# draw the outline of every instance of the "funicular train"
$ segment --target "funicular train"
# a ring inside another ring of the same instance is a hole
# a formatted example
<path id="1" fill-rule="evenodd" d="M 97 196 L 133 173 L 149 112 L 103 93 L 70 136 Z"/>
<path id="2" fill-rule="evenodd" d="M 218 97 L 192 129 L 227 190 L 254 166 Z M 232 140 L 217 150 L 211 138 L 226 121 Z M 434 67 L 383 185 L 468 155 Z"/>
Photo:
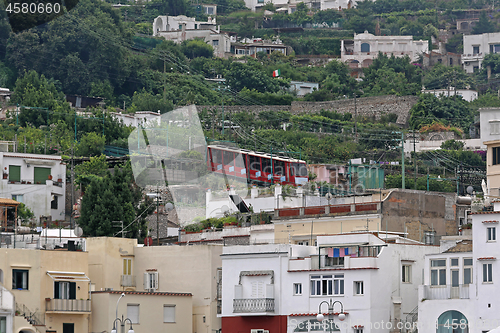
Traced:
<path id="1" fill-rule="evenodd" d="M 294 185 L 306 184 L 309 180 L 307 166 L 305 161 L 288 157 L 259 152 L 219 145 L 209 145 L 207 148 L 207 163 L 208 169 L 216 173 L 243 179 L 247 179 L 247 183 L 266 186 L 275 183 Z"/>

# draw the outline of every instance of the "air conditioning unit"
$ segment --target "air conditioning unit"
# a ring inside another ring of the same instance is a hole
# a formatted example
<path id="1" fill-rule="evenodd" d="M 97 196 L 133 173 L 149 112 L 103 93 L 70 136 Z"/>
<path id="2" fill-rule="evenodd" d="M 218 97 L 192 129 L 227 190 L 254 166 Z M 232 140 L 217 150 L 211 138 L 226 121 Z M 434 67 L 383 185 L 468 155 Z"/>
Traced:
<path id="1" fill-rule="evenodd" d="M 269 333 L 269 331 L 268 330 L 258 329 L 251 329 L 251 333 Z"/>

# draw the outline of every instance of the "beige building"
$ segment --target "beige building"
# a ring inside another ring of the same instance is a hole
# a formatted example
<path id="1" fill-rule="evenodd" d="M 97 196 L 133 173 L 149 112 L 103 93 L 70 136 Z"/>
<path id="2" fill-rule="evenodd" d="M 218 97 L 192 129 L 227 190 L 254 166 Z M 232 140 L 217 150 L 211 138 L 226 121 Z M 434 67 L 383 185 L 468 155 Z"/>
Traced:
<path id="1" fill-rule="evenodd" d="M 156 246 L 148 247 L 138 246 L 136 239 L 96 237 L 87 239 L 86 248 L 89 254 L 89 275 L 92 279 L 93 297 L 101 292 L 118 292 L 125 291 L 127 302 L 129 293 L 142 298 L 138 303 L 142 309 L 149 299 L 148 295 L 168 296 L 167 303 L 163 301 L 163 297 L 154 298 L 155 302 L 166 304 L 177 304 L 172 301 L 183 300 L 178 304 L 179 308 L 183 307 L 187 297 L 171 298 L 175 295 L 191 294 L 192 309 L 190 313 L 183 311 L 183 318 L 192 317 L 191 332 L 198 333 L 211 333 L 221 328 L 220 320 L 217 316 L 221 300 L 218 290 L 218 284 L 220 277 L 222 245 L 176 246 Z M 103 319 L 94 316 L 92 320 L 92 332 L 102 332 Z M 110 306 L 104 305 L 99 302 L 93 302 L 93 313 L 105 313 Z M 180 329 L 172 332 L 181 332 Z"/>
<path id="2" fill-rule="evenodd" d="M 221 294 L 217 292 L 221 282 L 221 273 L 222 263 L 221 256 L 223 245 L 198 245 L 196 246 L 170 246 L 136 247 L 135 252 L 135 271 L 137 277 L 144 276 L 144 284 L 136 290 L 148 290 L 151 286 L 155 286 L 159 292 L 173 291 L 183 293 L 189 293 L 193 295 L 192 302 L 193 306 L 192 315 L 192 333 L 213 333 L 221 328 L 221 320 L 216 315 L 220 314 Z"/>
<path id="3" fill-rule="evenodd" d="M 500 195 L 500 140 L 484 141 L 483 143 L 487 146 L 487 183 L 488 193 L 492 199 L 498 198 Z"/>
<path id="4" fill-rule="evenodd" d="M 33 333 L 37 332 L 52 333 L 58 332 L 67 333 L 88 333 L 91 305 L 89 289 L 90 280 L 87 275 L 88 269 L 87 253 L 74 251 L 59 251 L 1 248 L 0 253 L 0 276 L 5 287 L 14 295 L 16 303 L 16 315 L 14 319 L 14 333 Z"/>
<path id="5" fill-rule="evenodd" d="M 110 332 L 114 323 L 118 332 L 120 332 L 120 321 L 115 321 L 115 318 L 126 318 L 131 320 L 125 320 L 125 333 L 132 326 L 135 333 L 169 332 L 182 333 L 192 333 L 192 295 L 188 293 L 148 292 L 122 291 L 97 291 L 92 293 L 93 300 L 92 305 L 92 332 Z"/>

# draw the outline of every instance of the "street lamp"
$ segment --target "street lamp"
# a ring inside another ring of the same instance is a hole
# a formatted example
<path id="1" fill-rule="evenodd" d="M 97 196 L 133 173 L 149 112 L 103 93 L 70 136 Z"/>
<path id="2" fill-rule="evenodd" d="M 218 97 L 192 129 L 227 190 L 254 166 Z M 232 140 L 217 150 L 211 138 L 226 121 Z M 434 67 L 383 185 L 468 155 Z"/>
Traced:
<path id="1" fill-rule="evenodd" d="M 111 333 L 117 333 L 117 327 L 116 323 L 119 322 L 120 324 L 121 329 L 120 331 L 121 333 L 125 333 L 125 324 L 128 320 L 130 324 L 130 327 L 127 333 L 135 333 L 132 326 L 132 322 L 129 318 L 125 318 L 125 320 L 122 314 L 122 318 L 116 318 L 113 323 L 113 327 L 111 331 Z"/>
<path id="2" fill-rule="evenodd" d="M 328 314 L 333 313 L 335 303 L 339 303 L 341 307 L 341 311 L 338 315 L 339 320 L 342 321 L 344 320 L 346 316 L 344 312 L 343 304 L 339 301 L 335 301 L 333 302 L 330 298 L 329 302 L 325 301 L 323 301 L 319 304 L 319 308 L 318 313 L 316 319 L 320 322 L 324 321 L 324 316 L 321 312 L 321 307 L 323 303 L 326 303 L 328 307 Z M 331 321 L 329 326 L 330 332 L 332 323 Z"/>

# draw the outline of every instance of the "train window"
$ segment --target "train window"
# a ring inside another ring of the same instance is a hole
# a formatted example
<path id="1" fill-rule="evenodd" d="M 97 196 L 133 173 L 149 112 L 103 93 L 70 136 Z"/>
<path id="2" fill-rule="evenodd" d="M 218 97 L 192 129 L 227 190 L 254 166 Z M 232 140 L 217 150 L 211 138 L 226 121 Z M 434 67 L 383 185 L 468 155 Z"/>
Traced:
<path id="1" fill-rule="evenodd" d="M 278 160 L 274 160 L 274 173 L 281 176 L 285 175 L 285 162 L 283 161 Z"/>
<path id="2" fill-rule="evenodd" d="M 262 171 L 266 173 L 272 173 L 271 160 L 268 158 L 262 158 Z"/>
<path id="3" fill-rule="evenodd" d="M 235 154 L 235 166 L 239 168 L 246 168 L 246 155 L 244 154 Z"/>
<path id="4" fill-rule="evenodd" d="M 212 150 L 212 153 L 213 163 L 218 164 L 222 164 L 222 151 L 218 150 Z"/>
<path id="5" fill-rule="evenodd" d="M 250 169 L 253 170 L 260 171 L 261 169 L 260 157 L 252 155 L 249 155 L 250 159 Z"/>
<path id="6" fill-rule="evenodd" d="M 223 165 L 228 165 L 233 166 L 234 162 L 234 153 L 229 151 L 224 151 L 223 153 L 224 161 Z"/>
<path id="7" fill-rule="evenodd" d="M 308 171 L 306 165 L 303 163 L 293 163 L 292 165 L 291 172 L 292 170 L 292 175 L 300 177 L 307 177 L 308 175 Z"/>

